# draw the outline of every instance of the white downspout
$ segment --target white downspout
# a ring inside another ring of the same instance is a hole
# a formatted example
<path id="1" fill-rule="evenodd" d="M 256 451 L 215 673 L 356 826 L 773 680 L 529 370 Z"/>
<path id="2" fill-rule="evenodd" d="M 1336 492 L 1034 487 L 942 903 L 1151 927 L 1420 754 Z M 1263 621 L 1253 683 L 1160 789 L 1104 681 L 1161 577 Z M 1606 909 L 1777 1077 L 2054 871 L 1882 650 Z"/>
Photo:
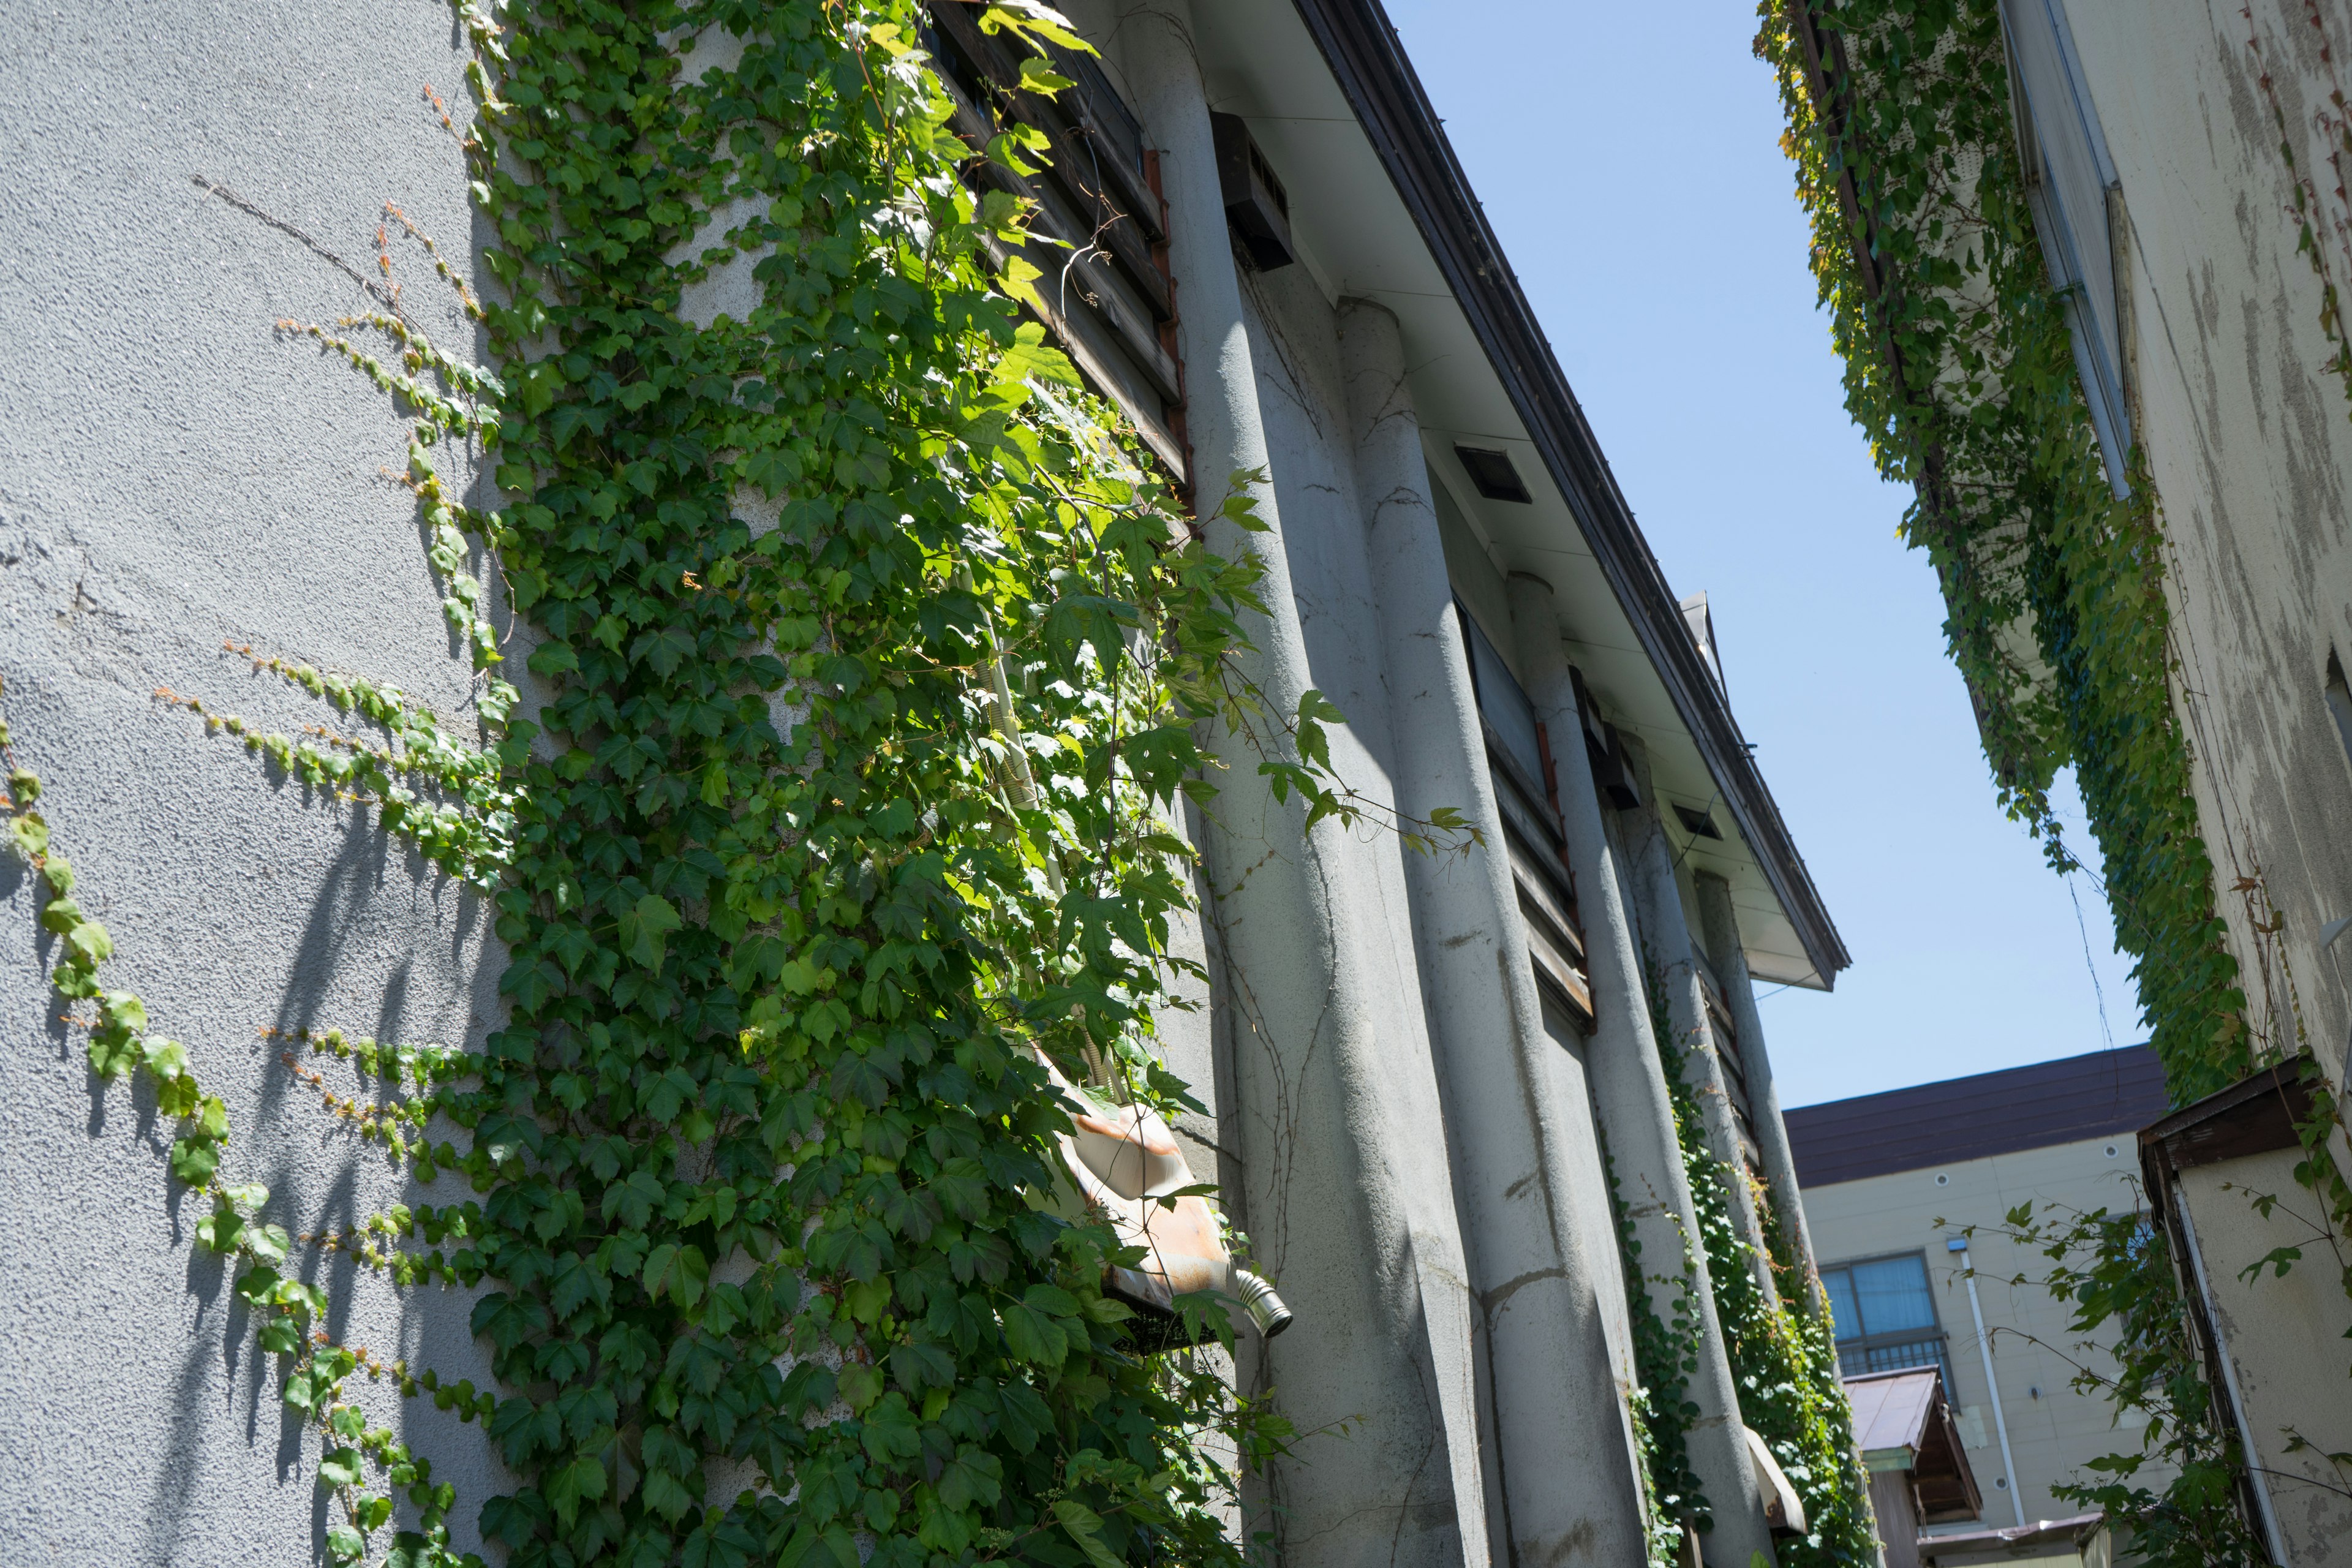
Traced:
<path id="1" fill-rule="evenodd" d="M 1969 1245 L 1965 1235 L 1948 1239 L 1948 1252 L 1961 1255 L 1974 1324 L 1979 1342 L 2004 1471 L 2003 1479 L 2011 1501 L 2016 1524 L 2022 1527 L 2027 1521 L 2022 1505 L 2021 1489 L 2015 1472 L 1996 1375 L 1990 1339 L 1987 1333 L 1972 1262 L 1966 1261 Z"/>

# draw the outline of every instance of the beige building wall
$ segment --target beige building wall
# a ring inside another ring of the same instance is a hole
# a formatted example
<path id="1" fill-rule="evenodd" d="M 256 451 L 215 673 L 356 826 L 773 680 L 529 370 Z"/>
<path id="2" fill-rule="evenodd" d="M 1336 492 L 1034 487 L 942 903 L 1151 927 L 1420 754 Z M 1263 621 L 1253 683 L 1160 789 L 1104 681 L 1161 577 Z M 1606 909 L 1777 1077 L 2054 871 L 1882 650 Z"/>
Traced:
<path id="1" fill-rule="evenodd" d="M 2068 1310 L 2039 1284 L 2049 1260 L 2001 1235 L 2004 1214 L 2021 1204 L 2055 1204 L 2082 1209 L 2137 1207 L 2137 1151 L 2131 1133 L 2121 1133 L 1804 1189 L 1806 1213 L 1822 1268 L 1906 1252 L 1924 1253 L 1952 1369 L 1951 1400 L 1985 1507 L 1982 1521 L 1929 1527 L 1930 1535 L 2011 1526 L 2018 1521 L 2011 1499 L 2021 1503 L 2024 1521 L 2069 1517 L 2086 1510 L 2052 1496 L 2052 1488 L 2081 1474 L 2088 1460 L 2131 1446 L 2113 1426 L 2105 1400 L 2071 1389 L 2072 1359 L 2106 1364 L 2081 1351 L 2084 1337 L 2070 1329 Z M 1978 1226 L 1969 1247 L 2016 1472 L 2005 1471 L 1961 1256 L 1947 1251 L 1948 1237 Z"/>
<path id="2" fill-rule="evenodd" d="M 2352 429 L 2345 380 L 2325 366 L 2336 348 L 2321 323 L 2324 282 L 2299 247 L 2294 175 L 2280 148 L 2284 137 L 2311 184 L 2318 257 L 2336 289 L 2352 288 L 2352 243 L 2337 94 L 2352 55 L 2352 5 L 2321 0 L 2063 0 L 2063 10 L 2118 179 L 2123 223 L 2115 247 L 2127 396 L 2162 510 L 2180 668 L 2179 700 L 2195 759 L 2195 786 L 2231 947 L 2242 963 L 2258 1045 L 2315 1051 L 2341 1090 L 2352 1011 L 2352 942 L 2322 948 L 2323 930 L 2352 908 L 2352 766 L 2326 696 L 2330 651 L 2352 667 Z M 2264 894 L 2285 918 L 2283 931 L 2265 933 Z"/>

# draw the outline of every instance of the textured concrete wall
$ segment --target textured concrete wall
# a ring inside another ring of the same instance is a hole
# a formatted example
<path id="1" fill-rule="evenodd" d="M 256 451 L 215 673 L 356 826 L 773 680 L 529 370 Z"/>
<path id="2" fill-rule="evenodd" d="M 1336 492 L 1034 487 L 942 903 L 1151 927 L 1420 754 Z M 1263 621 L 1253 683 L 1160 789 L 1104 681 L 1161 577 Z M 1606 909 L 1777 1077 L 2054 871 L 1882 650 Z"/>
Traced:
<path id="1" fill-rule="evenodd" d="M 2128 341 L 2141 438 L 2162 504 L 2189 731 L 2203 825 L 2258 1030 L 2294 1049 L 2294 988 L 2309 1043 L 2340 1083 L 2352 1011 L 2352 942 L 2322 952 L 2316 940 L 2326 922 L 2352 912 L 2352 765 L 2324 701 L 2325 670 L 2331 647 L 2352 664 L 2352 434 L 2342 381 L 2323 367 L 2333 347 L 2320 327 L 2321 287 L 2298 242 L 2279 122 L 2261 84 L 2266 71 L 2305 168 L 2317 170 L 2326 210 L 2344 214 L 2324 139 L 2314 128 L 2352 42 L 2352 6 L 2322 3 L 2315 30 L 2301 0 L 2254 0 L 2251 13 L 2201 0 L 2067 0 L 2066 11 L 2130 219 L 2121 270 L 2132 309 Z M 2238 879 L 2261 876 L 2287 921 L 2275 942 L 2257 937 Z M 2352 285 L 2352 250 L 2323 224 L 2323 248 L 2338 287 Z M 2333 45 L 2336 67 L 2319 59 L 2321 41 Z"/>
<path id="2" fill-rule="evenodd" d="M 223 1174 L 274 1189 L 267 1215 L 297 1233 L 349 1225 L 395 1201 L 456 1201 L 462 1183 L 428 1194 L 343 1132 L 256 1028 L 331 1025 L 384 1037 L 478 1044 L 494 1017 L 498 957 L 486 907 L 374 828 L 364 813 L 279 781 L 233 742 L 150 697 L 163 684 L 287 730 L 335 719 L 332 710 L 219 650 L 225 638 L 402 686 L 467 728 L 467 671 L 441 617 L 412 496 L 378 474 L 404 464 L 404 433 L 388 402 L 345 365 L 272 330 L 280 316 L 326 321 L 365 304 L 358 286 L 299 239 L 195 187 L 193 175 L 218 182 L 362 266 L 388 198 L 465 257 L 472 223 L 460 154 L 420 96 L 461 85 L 449 10 L 433 0 L 331 6 L 178 0 L 123 7 L 12 6 L 0 52 L 0 670 L 19 758 L 46 780 L 42 806 L 81 879 L 76 894 L 116 940 L 107 982 L 145 996 L 154 1032 L 179 1039 L 234 1122 Z M 278 1402 L 278 1363 L 258 1353 L 220 1262 L 191 1245 L 202 1205 L 170 1180 L 152 1096 L 95 1080 L 45 981 L 56 941 L 37 928 L 34 891 L 14 866 L 0 877 L 0 1187 L 10 1207 L 0 1251 L 0 1561 L 301 1565 L 316 1562 L 328 1504 L 313 1483 L 317 1447 Z M 407 1291 L 298 1250 L 301 1274 L 329 1288 L 339 1337 L 483 1381 L 461 1293 Z M 478 1429 L 357 1380 L 359 1397 L 457 1484 L 465 1521 L 496 1483 Z M 457 324 L 412 250 L 409 302 L 436 331 Z M 329 1084 L 351 1094 L 358 1080 L 330 1058 Z"/>

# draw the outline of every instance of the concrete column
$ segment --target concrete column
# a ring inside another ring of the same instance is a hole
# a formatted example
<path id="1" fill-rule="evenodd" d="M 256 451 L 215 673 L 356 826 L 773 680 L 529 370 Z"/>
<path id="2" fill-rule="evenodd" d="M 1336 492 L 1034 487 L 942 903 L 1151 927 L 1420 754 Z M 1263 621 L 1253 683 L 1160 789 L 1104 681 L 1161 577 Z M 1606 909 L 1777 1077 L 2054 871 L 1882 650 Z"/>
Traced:
<path id="1" fill-rule="evenodd" d="M 1349 300 L 1340 306 L 1341 351 L 1372 584 L 1395 732 L 1393 774 L 1399 809 L 1422 819 L 1442 805 L 1457 807 L 1486 838 L 1465 856 L 1412 855 L 1406 861 L 1422 984 L 1438 1055 L 1456 1194 L 1474 1263 L 1502 1495 L 1496 1554 L 1518 1563 L 1614 1565 L 1641 1560 L 1641 1493 L 1601 1292 L 1623 1288 L 1606 1210 L 1586 1202 L 1601 1173 L 1580 1066 L 1546 1033 L 1487 764 L 1461 629 L 1455 616 L 1395 318 L 1377 303 Z"/>
<path id="2" fill-rule="evenodd" d="M 1817 1268 L 1792 1154 L 1773 1082 L 1772 1069 L 1727 879 L 1701 871 L 1694 880 L 1706 953 L 1730 1009 L 1767 1184 L 1778 1216 L 1795 1242 L 1804 1278 L 1803 1301 L 1809 1311 L 1822 1310 Z"/>
<path id="3" fill-rule="evenodd" d="M 1700 1538 L 1706 1568 L 1749 1568 L 1756 1552 L 1774 1560 L 1705 1258 L 1698 1247 L 1689 1178 L 1680 1153 L 1663 1064 L 1653 1032 L 1636 937 L 1622 872 L 1582 747 L 1580 722 L 1560 637 L 1556 597 L 1541 580 L 1516 573 L 1509 586 L 1527 689 L 1556 744 L 1560 805 L 1579 892 L 1596 1023 L 1588 1058 L 1591 1086 L 1636 1240 L 1651 1310 L 1662 1321 L 1673 1321 L 1686 1243 L 1693 1265 L 1689 1283 L 1698 1366 L 1688 1374 L 1687 1396 L 1700 1409 L 1686 1433 L 1690 1461 L 1713 1512 L 1714 1527 Z"/>
<path id="4" fill-rule="evenodd" d="M 1760 1225 L 1744 1173 L 1746 1168 L 1737 1120 L 1705 1002 L 1672 846 L 1664 829 L 1644 749 L 1629 741 L 1628 750 L 1643 801 L 1630 824 L 1637 907 L 1648 956 L 1663 986 L 1674 1047 L 1681 1052 L 1683 1080 L 1696 1092 L 1707 1146 L 1718 1168 L 1702 1175 L 1723 1184 L 1734 1233 L 1746 1249 L 1746 1266 L 1769 1300 L 1775 1290 Z"/>
<path id="5" fill-rule="evenodd" d="M 1273 1527 L 1285 1562 L 1304 1568 L 1368 1563 L 1476 1568 L 1487 1563 L 1487 1527 L 1479 1486 L 1471 1297 L 1444 1148 L 1443 1115 L 1415 975 L 1382 954 L 1384 910 L 1374 868 L 1335 822 L 1307 832 L 1299 802 L 1276 803 L 1255 770 L 1262 755 L 1245 738 L 1221 731 L 1213 742 L 1229 767 L 1202 816 L 1212 896 L 1205 912 L 1232 1047 L 1234 1096 L 1220 1131 L 1239 1144 L 1245 1180 L 1236 1205 L 1262 1271 L 1275 1278 L 1298 1320 L 1244 1372 L 1308 1436 L 1270 1478 Z M 1208 111 L 1184 0 L 1152 0 L 1124 16 L 1118 42 L 1147 132 L 1160 147 L 1180 309 L 1196 497 L 1213 548 L 1263 557 L 1265 616 L 1244 620 L 1252 645 L 1240 664 L 1273 713 L 1288 713 L 1313 681 L 1307 662 L 1275 489 L 1269 481 L 1248 483 L 1270 533 L 1246 534 L 1216 514 L 1234 472 L 1270 468 L 1251 345 L 1219 191 Z M 1344 1436 L 1316 1430 L 1344 1422 Z"/>

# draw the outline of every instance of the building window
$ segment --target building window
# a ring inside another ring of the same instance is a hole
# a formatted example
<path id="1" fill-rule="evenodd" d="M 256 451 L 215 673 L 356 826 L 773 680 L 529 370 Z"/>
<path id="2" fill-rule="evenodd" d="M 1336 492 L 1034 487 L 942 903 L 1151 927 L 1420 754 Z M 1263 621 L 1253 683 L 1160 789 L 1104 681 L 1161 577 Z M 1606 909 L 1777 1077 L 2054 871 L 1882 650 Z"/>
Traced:
<path id="1" fill-rule="evenodd" d="M 2008 43 L 2012 106 L 2027 198 L 2054 285 L 2065 296 L 2077 366 L 2114 490 L 2126 494 L 2126 461 L 2133 440 L 2124 394 L 2123 313 L 2128 298 L 2117 286 L 2116 249 L 2122 190 L 2083 75 L 2063 5 L 2054 0 L 2004 0 L 2000 9 Z"/>
<path id="2" fill-rule="evenodd" d="M 1822 1268 L 1821 1276 L 1832 1303 L 1842 1375 L 1848 1376 L 1914 1367 L 1935 1367 L 1942 1371 L 1947 1389 L 1952 1387 L 1951 1372 L 1923 1255 L 1916 1253 Z"/>

